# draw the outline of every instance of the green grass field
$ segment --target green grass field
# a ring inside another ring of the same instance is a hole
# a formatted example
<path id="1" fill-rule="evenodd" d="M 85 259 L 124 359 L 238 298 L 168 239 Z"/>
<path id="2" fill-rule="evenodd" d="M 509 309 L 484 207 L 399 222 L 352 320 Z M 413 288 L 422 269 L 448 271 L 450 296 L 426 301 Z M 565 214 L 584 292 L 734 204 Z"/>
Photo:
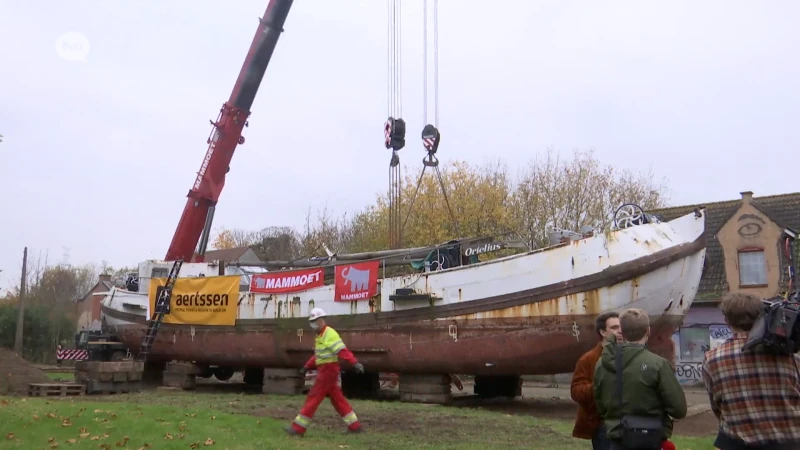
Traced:
<path id="1" fill-rule="evenodd" d="M 359 400 L 351 401 L 367 433 L 347 436 L 344 426 L 327 401 L 320 407 L 306 436 L 302 438 L 287 437 L 283 430 L 300 408 L 305 397 L 234 394 L 198 394 L 159 390 L 154 392 L 101 397 L 43 398 L 0 397 L 0 449 L 29 449 L 67 448 L 86 449 L 185 449 L 189 448 L 236 449 L 436 449 L 591 449 L 590 442 L 570 437 L 572 423 L 475 409 Z M 713 450 L 712 438 L 675 438 L 678 449 Z"/>
<path id="2" fill-rule="evenodd" d="M 55 381 L 72 382 L 74 381 L 74 372 L 46 372 L 45 374 L 50 378 Z"/>

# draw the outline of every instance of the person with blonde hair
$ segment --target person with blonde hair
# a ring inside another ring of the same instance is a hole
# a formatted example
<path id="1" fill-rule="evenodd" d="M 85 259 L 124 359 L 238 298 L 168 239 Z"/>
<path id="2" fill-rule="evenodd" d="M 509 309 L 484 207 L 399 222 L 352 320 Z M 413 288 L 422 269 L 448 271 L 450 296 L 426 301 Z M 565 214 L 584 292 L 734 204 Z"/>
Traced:
<path id="1" fill-rule="evenodd" d="M 673 425 L 672 418 L 680 419 L 687 415 L 687 405 L 685 396 L 669 361 L 647 350 L 646 344 L 650 334 L 650 323 L 647 313 L 639 309 L 628 309 L 620 315 L 621 334 L 624 342 L 620 344 L 611 339 L 603 349 L 601 357 L 596 366 L 593 385 L 595 402 L 606 427 L 611 449 L 661 449 L 663 444 L 671 437 Z"/>

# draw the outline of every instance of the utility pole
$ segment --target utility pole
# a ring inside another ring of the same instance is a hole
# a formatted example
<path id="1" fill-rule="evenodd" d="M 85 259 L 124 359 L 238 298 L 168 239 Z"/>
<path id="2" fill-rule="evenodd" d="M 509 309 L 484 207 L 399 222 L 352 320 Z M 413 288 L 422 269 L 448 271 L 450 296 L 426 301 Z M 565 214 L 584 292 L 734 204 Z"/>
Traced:
<path id="1" fill-rule="evenodd" d="M 27 270 L 27 247 L 24 247 L 22 270 L 19 295 L 19 308 L 14 350 L 17 354 L 22 355 L 23 347 L 24 308 L 24 304 L 26 292 Z"/>

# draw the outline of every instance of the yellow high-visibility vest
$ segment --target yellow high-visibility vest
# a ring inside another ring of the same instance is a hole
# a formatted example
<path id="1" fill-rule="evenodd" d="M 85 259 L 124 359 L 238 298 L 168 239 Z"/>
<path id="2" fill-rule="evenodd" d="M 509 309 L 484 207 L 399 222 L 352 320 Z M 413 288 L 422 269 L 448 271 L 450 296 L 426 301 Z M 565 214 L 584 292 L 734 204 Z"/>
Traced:
<path id="1" fill-rule="evenodd" d="M 315 338 L 315 365 L 319 366 L 320 365 L 329 363 L 338 362 L 338 354 L 345 346 L 338 333 L 338 332 L 329 326 L 326 326 L 325 330 Z"/>

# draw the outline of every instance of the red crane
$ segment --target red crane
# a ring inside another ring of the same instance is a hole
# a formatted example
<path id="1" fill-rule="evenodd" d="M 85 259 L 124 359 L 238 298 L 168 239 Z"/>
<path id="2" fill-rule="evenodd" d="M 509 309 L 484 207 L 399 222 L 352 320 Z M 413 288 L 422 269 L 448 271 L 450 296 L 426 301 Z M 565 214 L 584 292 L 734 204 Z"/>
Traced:
<path id="1" fill-rule="evenodd" d="M 187 202 L 164 260 L 170 261 L 178 260 L 203 262 L 208 241 L 216 205 L 222 190 L 233 154 L 237 146 L 245 142 L 242 131 L 248 124 L 247 119 L 250 114 L 250 109 L 275 48 L 292 4 L 294 0 L 270 0 L 263 18 L 260 22 L 232 92 L 228 101 L 223 104 L 216 122 L 211 122 L 213 126 L 208 142 L 209 146 L 188 196 Z"/>

